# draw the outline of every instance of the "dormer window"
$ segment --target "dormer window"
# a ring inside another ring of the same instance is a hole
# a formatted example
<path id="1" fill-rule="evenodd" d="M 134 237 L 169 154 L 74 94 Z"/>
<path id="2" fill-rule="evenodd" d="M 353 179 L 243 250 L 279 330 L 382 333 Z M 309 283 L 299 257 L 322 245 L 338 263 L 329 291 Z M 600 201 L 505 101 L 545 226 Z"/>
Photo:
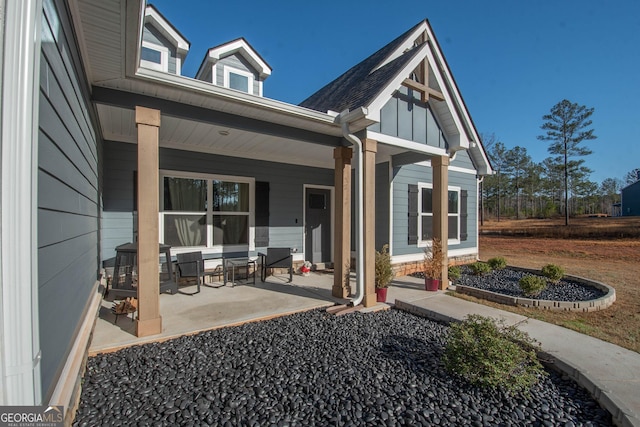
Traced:
<path id="1" fill-rule="evenodd" d="M 253 94 L 254 78 L 253 74 L 240 70 L 225 66 L 224 69 L 224 86 L 229 88 L 251 94 Z"/>
<path id="2" fill-rule="evenodd" d="M 141 59 L 141 66 L 152 69 L 167 72 L 168 70 L 168 63 L 169 51 L 166 47 L 158 45 L 145 41 L 142 42 Z"/>

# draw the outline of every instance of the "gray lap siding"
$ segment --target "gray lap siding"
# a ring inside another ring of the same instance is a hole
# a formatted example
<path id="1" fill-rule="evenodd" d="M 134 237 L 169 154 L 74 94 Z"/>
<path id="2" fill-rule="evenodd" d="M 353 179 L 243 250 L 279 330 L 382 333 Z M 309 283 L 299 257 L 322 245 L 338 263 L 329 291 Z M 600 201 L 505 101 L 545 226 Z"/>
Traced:
<path id="1" fill-rule="evenodd" d="M 100 202 L 99 191 L 99 144 L 96 134 L 96 124 L 88 98 L 88 90 L 79 60 L 64 1 L 45 2 L 40 70 L 38 160 L 38 263 L 39 335 L 42 354 L 41 365 L 41 379 L 43 399 L 51 395 L 81 323 L 99 270 L 99 255 L 98 251 Z"/>
<path id="2" fill-rule="evenodd" d="M 298 252 L 303 252 L 304 185 L 333 186 L 333 170 L 301 166 L 210 154 L 161 148 L 160 153 L 159 166 L 161 170 L 181 171 L 215 175 L 226 175 L 253 178 L 257 181 L 269 183 L 269 246 L 280 246 L 296 248 Z M 102 256 L 106 259 L 115 256 L 114 247 L 121 243 L 133 240 L 133 213 L 134 184 L 133 173 L 136 168 L 136 145 L 114 142 L 105 142 L 105 172 Z"/>
<path id="3" fill-rule="evenodd" d="M 416 185 L 420 183 L 432 183 L 432 168 L 416 164 L 412 164 L 394 168 L 394 177 L 392 182 L 393 194 L 393 204 L 392 209 L 393 215 L 392 226 L 393 255 L 400 255 L 421 254 L 423 249 L 414 244 L 408 244 L 408 235 L 409 231 L 408 218 L 409 201 L 408 197 L 409 185 Z M 467 231 L 468 235 L 467 240 L 449 246 L 449 250 L 477 248 L 477 189 L 476 178 L 473 174 L 454 171 L 450 170 L 448 175 L 449 181 L 449 186 L 459 187 L 463 190 L 467 190 L 468 197 L 467 202 Z"/>

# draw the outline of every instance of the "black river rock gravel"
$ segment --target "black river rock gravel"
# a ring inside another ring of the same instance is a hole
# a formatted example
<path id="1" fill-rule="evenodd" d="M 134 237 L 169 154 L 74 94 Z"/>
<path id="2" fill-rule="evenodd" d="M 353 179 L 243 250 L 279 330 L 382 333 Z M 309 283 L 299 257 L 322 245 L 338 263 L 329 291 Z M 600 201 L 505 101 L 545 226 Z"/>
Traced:
<path id="1" fill-rule="evenodd" d="M 316 310 L 266 321 L 221 329 L 159 343 L 137 346 L 90 358 L 84 379 L 80 403 L 74 426 L 114 425 L 251 426 L 399 426 L 404 425 L 445 426 L 592 426 L 611 425 L 611 417 L 584 390 L 553 372 L 529 393 L 511 396 L 470 386 L 448 374 L 440 362 L 448 326 L 395 310 L 371 314 L 352 314 L 338 317 Z"/>
<path id="2" fill-rule="evenodd" d="M 519 286 L 519 281 L 523 276 L 532 274 L 521 271 L 508 268 L 500 270 L 494 270 L 490 274 L 482 275 L 476 275 L 470 274 L 468 267 L 463 267 L 463 273 L 456 283 L 462 285 L 503 294 L 516 297 L 522 297 L 545 300 L 575 302 L 580 301 L 587 301 L 597 299 L 607 295 L 602 290 L 573 281 L 569 279 L 562 279 L 557 283 L 551 283 L 537 297 L 526 297 Z"/>

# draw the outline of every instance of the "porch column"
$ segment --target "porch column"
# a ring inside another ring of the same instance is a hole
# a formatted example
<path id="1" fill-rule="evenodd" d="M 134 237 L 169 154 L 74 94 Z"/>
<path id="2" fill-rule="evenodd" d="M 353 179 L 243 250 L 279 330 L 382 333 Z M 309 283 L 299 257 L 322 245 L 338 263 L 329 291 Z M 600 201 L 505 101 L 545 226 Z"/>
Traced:
<path id="1" fill-rule="evenodd" d="M 363 187 L 364 215 L 363 222 L 364 236 L 359 237 L 364 239 L 364 264 L 363 268 L 365 289 L 365 293 L 363 301 L 365 307 L 369 307 L 377 305 L 375 289 L 375 164 L 377 149 L 377 140 L 365 139 L 362 141 L 363 157 Z"/>
<path id="2" fill-rule="evenodd" d="M 334 282 L 332 292 L 332 296 L 340 298 L 348 298 L 350 293 L 350 284 L 349 280 L 350 268 L 350 264 L 351 210 L 351 178 L 352 168 L 351 164 L 352 154 L 352 149 L 345 147 L 338 147 L 334 149 L 335 169 L 334 176 L 335 198 L 335 202 L 334 253 Z"/>
<path id="3" fill-rule="evenodd" d="M 433 208 L 433 231 L 434 237 L 439 239 L 442 243 L 442 250 L 444 260 L 442 274 L 441 287 L 442 291 L 448 287 L 448 176 L 449 156 L 436 156 L 431 158 L 431 162 L 433 177 L 433 196 L 432 200 Z"/>
<path id="4" fill-rule="evenodd" d="M 157 334 L 162 332 L 162 323 L 159 304 L 159 221 L 158 217 L 159 201 L 159 139 L 160 111 L 143 107 L 136 106 L 136 122 L 138 133 L 137 152 L 138 184 L 138 256 L 138 316 L 135 333 L 139 337 Z"/>

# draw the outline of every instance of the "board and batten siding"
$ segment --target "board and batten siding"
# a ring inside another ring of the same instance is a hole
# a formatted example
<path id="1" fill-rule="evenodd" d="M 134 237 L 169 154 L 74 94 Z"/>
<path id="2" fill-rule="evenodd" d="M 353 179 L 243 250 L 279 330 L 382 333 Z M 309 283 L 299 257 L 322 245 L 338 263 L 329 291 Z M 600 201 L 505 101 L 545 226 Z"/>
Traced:
<path id="1" fill-rule="evenodd" d="M 316 168 L 195 152 L 160 148 L 160 170 L 182 171 L 214 175 L 224 175 L 255 178 L 256 182 L 269 182 L 269 247 L 293 247 L 299 252 L 303 252 L 304 212 L 304 185 L 333 186 L 334 175 L 331 169 Z M 115 256 L 115 246 L 133 240 L 133 213 L 134 183 L 133 174 L 136 167 L 136 145 L 116 142 L 105 141 L 105 171 L 103 229 L 103 260 Z"/>
<path id="2" fill-rule="evenodd" d="M 418 164 L 411 164 L 393 168 L 393 219 L 392 223 L 393 249 L 393 255 L 401 255 L 418 254 L 423 252 L 423 248 L 408 243 L 409 228 L 408 223 L 409 200 L 408 195 L 410 185 L 415 185 L 419 183 L 432 183 L 432 171 L 430 167 Z M 477 183 L 476 176 L 471 173 L 458 172 L 450 170 L 448 174 L 449 186 L 459 187 L 463 190 L 467 190 L 467 235 L 467 240 L 454 245 L 449 245 L 449 250 L 477 248 Z"/>
<path id="3" fill-rule="evenodd" d="M 42 355 L 41 368 L 43 399 L 47 399 L 53 390 L 79 327 L 99 271 L 99 255 L 98 251 L 100 206 L 99 187 L 99 148 L 86 84 L 64 1 L 45 0 L 42 39 L 39 104 L 38 171 L 38 264 L 39 332 Z"/>
<path id="4" fill-rule="evenodd" d="M 440 148 L 446 148 L 446 140 L 437 121 L 428 104 L 420 101 L 419 94 L 403 86 L 386 103 L 381 110 L 380 123 L 373 124 L 368 129 L 372 131 Z"/>

